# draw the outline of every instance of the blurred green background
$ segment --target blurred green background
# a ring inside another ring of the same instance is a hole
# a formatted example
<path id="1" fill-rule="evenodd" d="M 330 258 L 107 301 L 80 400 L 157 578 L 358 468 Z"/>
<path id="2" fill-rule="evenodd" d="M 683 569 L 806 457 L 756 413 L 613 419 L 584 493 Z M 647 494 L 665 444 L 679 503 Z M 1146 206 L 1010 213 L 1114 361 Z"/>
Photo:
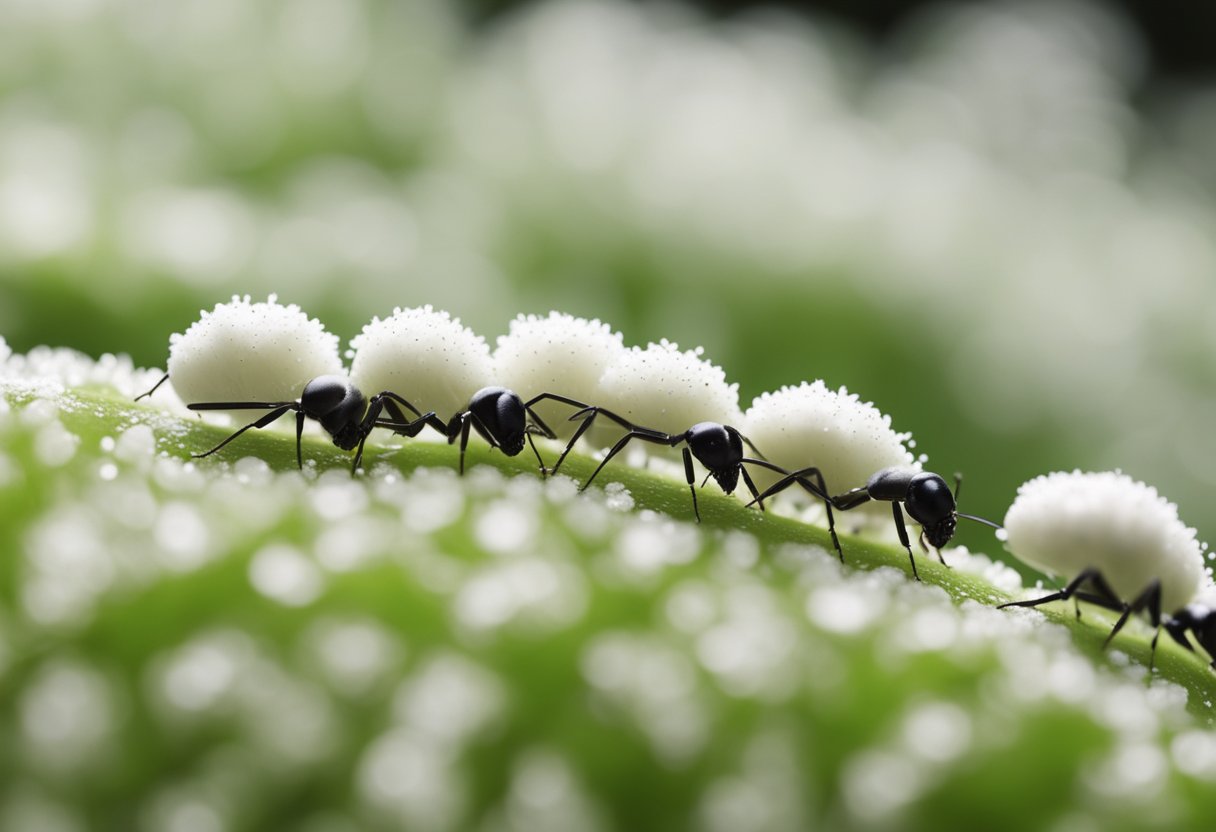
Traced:
<path id="1" fill-rule="evenodd" d="M 1210 428 L 1216 413 L 1216 88 L 1205 81 L 1216 9 L 1186 2 L 756 3 L 466 0 L 0 0 L 0 333 L 18 353 L 46 343 L 163 367 L 170 335 L 234 292 L 298 303 L 345 339 L 398 304 L 443 306 L 493 340 L 517 313 L 559 309 L 612 322 L 634 344 L 666 337 L 705 350 L 740 386 L 741 399 L 816 377 L 875 401 L 940 472 L 965 471 L 964 510 L 1000 519 L 1022 480 L 1051 469 L 1119 467 L 1158 486 L 1206 536 L 1216 459 Z M 293 449 L 283 437 L 247 436 L 243 461 L 193 467 L 177 461 L 215 432 L 106 398 L 57 399 L 23 377 L 0 396 L 0 819 L 3 832 L 435 829 L 797 829 L 1208 829 L 1216 797 L 1209 672 L 1167 644 L 1158 664 L 1190 673 L 1146 679 L 1147 634 L 1133 624 L 1106 653 L 1096 615 L 1070 629 L 990 608 L 1007 576 L 960 557 L 949 574 L 924 557 L 925 584 L 789 547 L 727 497 L 703 496 L 712 520 L 699 532 L 662 514 L 609 508 L 645 493 L 577 498 L 569 481 L 393 467 L 352 481 L 343 454 L 313 445 L 325 474 L 290 474 Z M 963 527 L 958 540 L 992 552 L 990 533 Z M 81 373 L 59 356 L 45 372 Z"/>
<path id="2" fill-rule="evenodd" d="M 315 314 L 346 339 L 397 304 L 447 307 L 492 340 L 515 314 L 556 308 L 613 322 L 633 344 L 666 338 L 701 346 L 739 384 L 743 406 L 762 391 L 819 377 L 870 398 L 914 436 L 934 469 L 967 473 L 965 509 L 1000 519 L 1020 482 L 1044 470 L 1119 467 L 1158 486 L 1205 535 L 1211 528 L 1207 496 L 1214 480 L 1216 232 L 1216 99 L 1186 41 L 1171 64 L 1158 32 L 1113 9 L 1082 3 L 858 4 L 844 20 L 847 4 L 652 5 L 617 2 L 449 3 L 438 0 L 179 0 L 0 1 L 0 332 L 18 352 L 43 343 L 131 354 L 140 365 L 163 366 L 168 336 L 232 293 L 277 294 Z M 1128 4 L 1143 23 L 1146 4 Z"/>

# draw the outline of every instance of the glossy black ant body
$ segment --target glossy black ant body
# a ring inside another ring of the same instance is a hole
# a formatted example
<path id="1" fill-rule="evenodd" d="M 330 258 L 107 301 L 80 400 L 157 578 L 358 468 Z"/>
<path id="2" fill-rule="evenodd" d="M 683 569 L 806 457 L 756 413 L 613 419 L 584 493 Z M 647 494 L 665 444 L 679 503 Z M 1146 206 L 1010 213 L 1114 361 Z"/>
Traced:
<path id="1" fill-rule="evenodd" d="M 753 497 L 763 506 L 760 494 L 744 465 L 751 464 L 784 474 L 785 470 L 767 461 L 755 446 L 735 428 L 713 422 L 700 422 L 683 433 L 671 434 L 637 425 L 603 407 L 585 406 L 570 419 L 583 419 L 550 473 L 556 473 L 570 451 L 596 418 L 602 415 L 626 429 L 627 433 L 614 444 L 579 491 L 585 490 L 605 466 L 633 439 L 673 447 L 684 444 L 682 453 L 687 483 L 690 489 L 696 520 L 701 520 L 697 501 L 695 475 L 692 460 L 694 456 L 709 472 L 706 480 L 712 477 L 727 494 L 734 493 L 741 475 Z M 759 458 L 745 457 L 744 445 L 750 448 Z"/>
<path id="2" fill-rule="evenodd" d="M 358 470 L 367 438 L 375 427 L 391 427 L 395 433 L 413 437 L 428 425 L 443 432 L 444 425 L 433 412 L 422 413 L 404 398 L 390 391 L 384 391 L 368 399 L 345 376 L 323 375 L 312 379 L 305 386 L 299 398 L 293 401 L 265 402 L 246 401 L 190 403 L 186 406 L 193 411 L 267 410 L 266 415 L 240 428 L 210 450 L 191 456 L 201 459 L 217 452 L 248 430 L 265 428 L 291 411 L 296 412 L 296 445 L 298 466 L 302 468 L 302 436 L 305 419 L 316 420 L 332 438 L 334 445 L 343 450 L 357 449 L 352 466 L 352 474 Z M 150 395 L 169 377 L 167 373 L 152 389 L 138 397 L 136 401 Z M 412 412 L 417 418 L 411 421 L 404 414 L 402 407 Z M 380 416 L 386 410 L 393 420 L 381 420 Z"/>
<path id="3" fill-rule="evenodd" d="M 1196 652 L 1187 635 L 1188 631 L 1196 642 L 1207 652 L 1212 669 L 1216 669 L 1216 609 L 1203 603 L 1192 603 L 1164 618 L 1163 625 L 1166 630 L 1175 641 L 1188 650 Z"/>
<path id="4" fill-rule="evenodd" d="M 459 471 L 463 474 L 466 451 L 470 433 L 473 429 L 491 445 L 510 457 L 518 455 L 527 443 L 535 454 L 543 477 L 547 470 L 532 438 L 535 433 L 552 440 L 557 437 L 533 408 L 539 402 L 549 400 L 567 404 L 577 408 L 586 408 L 584 403 L 553 393 L 541 393 L 525 402 L 514 392 L 506 388 L 491 386 L 482 389 L 473 394 L 466 409 L 454 415 L 445 427 L 439 422 L 439 428 L 447 437 L 449 444 L 460 441 L 460 454 Z M 377 425 L 399 431 L 396 423 L 382 419 Z"/>
<path id="5" fill-rule="evenodd" d="M 941 475 L 902 467 L 890 467 L 882 469 L 871 476 L 865 485 L 835 496 L 828 493 L 822 474 L 817 467 L 807 467 L 787 474 L 752 502 L 757 502 L 796 484 L 824 502 L 833 543 L 843 563 L 843 552 L 835 531 L 832 510 L 848 511 L 873 500 L 891 502 L 894 521 L 900 541 L 908 553 L 914 577 L 920 581 L 903 514 L 903 510 L 923 527 L 919 540 L 923 550 L 927 544 L 935 550 L 940 561 L 945 564 L 940 551 L 954 536 L 958 517 L 1000 529 L 999 525 L 979 517 L 957 512 L 957 501 L 962 477 L 956 473 L 953 493 Z"/>

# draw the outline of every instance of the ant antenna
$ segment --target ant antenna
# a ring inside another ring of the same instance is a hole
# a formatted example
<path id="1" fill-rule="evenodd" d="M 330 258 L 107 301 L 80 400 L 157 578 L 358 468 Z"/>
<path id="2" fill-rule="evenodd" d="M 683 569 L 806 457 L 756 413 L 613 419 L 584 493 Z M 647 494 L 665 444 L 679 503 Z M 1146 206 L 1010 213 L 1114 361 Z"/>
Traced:
<path id="1" fill-rule="evenodd" d="M 965 519 L 985 525 L 999 531 L 1003 529 L 1002 526 L 992 521 L 976 516 L 959 512 L 956 512 L 957 517 Z"/>
<path id="2" fill-rule="evenodd" d="M 1000 531 L 1003 527 L 996 523 L 980 517 L 956 511 L 956 516 L 962 518 L 988 526 L 996 530 Z M 956 471 L 954 474 L 955 487 L 954 488 L 954 498 L 957 506 L 963 478 L 962 472 Z"/>
<path id="3" fill-rule="evenodd" d="M 144 398 L 151 396 L 159 387 L 169 380 L 169 374 L 165 373 L 159 381 L 150 389 L 144 393 L 136 397 L 133 401 L 137 402 Z"/>

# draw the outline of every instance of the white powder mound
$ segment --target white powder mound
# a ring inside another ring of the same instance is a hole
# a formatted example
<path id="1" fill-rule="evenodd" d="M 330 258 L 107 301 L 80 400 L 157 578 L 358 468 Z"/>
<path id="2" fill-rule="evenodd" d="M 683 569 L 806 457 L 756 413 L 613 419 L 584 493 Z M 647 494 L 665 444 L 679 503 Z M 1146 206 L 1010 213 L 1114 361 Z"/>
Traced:
<path id="1" fill-rule="evenodd" d="M 702 358 L 702 349 L 680 351 L 677 345 L 664 339 L 658 344 L 651 343 L 644 350 L 636 347 L 624 351 L 605 371 L 600 380 L 602 399 L 598 404 L 639 425 L 673 434 L 683 433 L 696 423 L 708 421 L 737 426 L 741 420 L 736 384 L 728 384 L 723 370 Z M 600 416 L 596 426 L 606 427 L 612 423 Z M 657 450 L 657 446 L 645 443 L 648 450 Z M 613 433 L 619 436 L 622 431 L 614 428 Z"/>
<path id="2" fill-rule="evenodd" d="M 171 335 L 168 370 L 173 387 L 184 403 L 236 401 L 291 401 L 298 398 L 306 384 L 315 377 L 328 374 L 344 375 L 337 336 L 327 332 L 319 320 L 309 318 L 297 305 L 281 305 L 273 294 L 265 302 L 251 303 L 249 297 L 234 297 L 230 303 L 217 304 L 211 312 L 203 311 L 200 319 L 183 333 Z M 250 421 L 266 410 L 233 411 L 236 421 Z"/>
<path id="3" fill-rule="evenodd" d="M 600 382 L 604 372 L 610 365 L 621 360 L 626 352 L 621 334 L 613 331 L 608 324 L 553 311 L 548 316 L 520 315 L 511 321 L 508 335 L 498 337 L 494 355 L 495 375 L 499 384 L 513 390 L 525 400 L 543 392 L 555 393 L 590 404 L 599 404 L 603 398 Z M 562 438 L 571 436 L 579 423 L 568 421 L 575 409 L 567 405 L 542 401 L 535 407 L 541 418 Z"/>
<path id="4" fill-rule="evenodd" d="M 1023 484 L 1005 519 L 1008 547 L 1020 560 L 1050 574 L 1069 580 L 1088 567 L 1099 568 L 1117 594 L 1129 602 L 1154 579 L 1161 579 L 1163 612 L 1176 611 L 1198 594 L 1205 581 L 1203 555 L 1194 530 L 1181 523 L 1175 506 L 1154 489 L 1119 472 L 1084 473 L 1078 471 L 1044 474 Z"/>
<path id="5" fill-rule="evenodd" d="M 444 420 L 465 409 L 473 393 L 495 383 L 493 364 L 486 341 L 444 311 L 437 311 L 428 305 L 420 308 L 395 309 L 392 316 L 383 320 L 375 318 L 350 343 L 356 354 L 350 371 L 354 382 L 368 396 L 389 390 L 405 398 L 421 411 L 433 410 Z"/>
<path id="6" fill-rule="evenodd" d="M 865 485 L 870 476 L 884 468 L 894 466 L 920 467 L 906 446 L 911 434 L 893 431 L 890 417 L 842 387 L 837 391 L 829 390 L 821 380 L 760 395 L 755 399 L 745 415 L 741 430 L 770 461 L 789 470 L 815 466 L 821 469 L 829 492 L 834 495 Z M 852 520 L 863 516 L 891 518 L 891 507 L 885 503 L 875 503 L 842 515 L 837 519 L 847 528 Z M 776 475 L 754 469 L 758 487 L 764 488 L 776 481 Z M 801 500 L 806 493 L 794 486 L 787 493 Z"/>
<path id="7" fill-rule="evenodd" d="M 128 355 L 105 354 L 96 359 L 72 349 L 37 346 L 25 354 L 9 354 L 5 360 L 0 361 L 0 385 L 23 390 L 41 398 L 53 398 L 70 389 L 82 387 L 108 387 L 125 398 L 131 398 L 150 389 L 164 375 L 161 370 L 136 368 Z M 157 393 L 156 404 L 160 409 L 184 415 L 194 415 L 184 407 L 173 391 L 166 386 Z"/>

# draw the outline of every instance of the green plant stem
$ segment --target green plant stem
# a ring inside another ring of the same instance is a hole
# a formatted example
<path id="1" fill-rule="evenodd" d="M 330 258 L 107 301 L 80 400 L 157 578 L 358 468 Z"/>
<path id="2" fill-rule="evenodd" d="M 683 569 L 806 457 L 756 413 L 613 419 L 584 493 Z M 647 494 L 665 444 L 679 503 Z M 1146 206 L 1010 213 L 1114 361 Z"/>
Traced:
<path id="1" fill-rule="evenodd" d="M 96 443 L 125 426 L 144 421 L 152 426 L 160 438 L 171 436 L 174 441 L 162 441 L 159 446 L 170 455 L 183 459 L 219 444 L 232 430 L 171 415 L 152 406 L 122 400 L 107 388 L 73 390 L 64 394 L 60 417 L 67 428 L 86 442 Z M 811 544 L 833 551 L 828 530 L 746 506 L 742 500 L 708 488 L 697 491 L 703 529 L 742 530 L 755 536 L 769 553 L 784 544 Z M 596 480 L 599 487 L 617 481 L 630 491 L 636 508 L 660 512 L 685 522 L 695 519 L 686 482 L 652 472 L 620 465 L 607 467 Z M 1216 702 L 1216 676 L 1199 655 L 1185 651 L 1165 637 L 1159 640 L 1155 662 L 1158 675 L 1201 695 L 1189 697 L 1191 710 L 1211 718 L 1216 712 L 1207 702 Z M 295 436 L 279 430 L 249 431 L 214 457 L 198 461 L 198 465 L 219 465 L 254 455 L 279 472 L 296 469 Z M 421 467 L 458 467 L 458 449 L 436 442 L 404 440 L 398 447 L 369 441 L 364 456 L 364 469 L 384 463 L 406 473 Z M 943 588 L 957 604 L 972 600 L 992 607 L 1014 599 L 977 576 L 950 569 L 928 555 L 916 559 L 922 582 Z M 1087 610 L 1079 620 L 1070 605 L 1061 604 L 1039 609 L 1048 619 L 1069 629 L 1076 644 L 1097 660 L 1110 662 L 1103 645 L 1114 619 L 1103 612 Z M 844 533 L 840 538 L 848 566 L 867 570 L 890 567 L 912 574 L 906 550 Z M 534 457 L 528 451 L 512 459 L 476 440 L 468 448 L 465 468 L 488 464 L 505 473 L 539 475 Z M 349 468 L 353 458 L 318 436 L 304 437 L 304 459 L 319 470 Z M 1150 658 L 1149 633 L 1124 631 L 1115 639 L 1114 646 L 1147 669 Z M 571 453 L 561 472 L 583 483 L 599 463 L 589 456 Z M 34 396 L 18 386 L 0 390 L 11 403 L 20 407 Z M 541 445 L 545 459 L 556 459 L 559 445 Z"/>

